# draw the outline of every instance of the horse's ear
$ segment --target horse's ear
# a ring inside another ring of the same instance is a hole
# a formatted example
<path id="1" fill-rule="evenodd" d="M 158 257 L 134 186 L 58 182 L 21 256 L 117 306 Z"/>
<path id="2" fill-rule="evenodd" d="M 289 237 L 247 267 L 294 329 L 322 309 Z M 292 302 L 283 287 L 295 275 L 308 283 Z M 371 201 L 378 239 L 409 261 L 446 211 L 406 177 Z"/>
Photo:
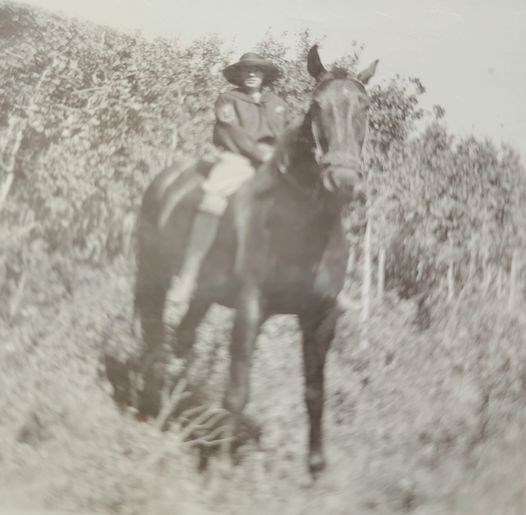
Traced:
<path id="1" fill-rule="evenodd" d="M 377 59 L 367 68 L 359 73 L 358 72 L 357 79 L 365 85 L 368 83 L 370 79 L 374 76 L 379 60 Z"/>
<path id="2" fill-rule="evenodd" d="M 318 51 L 318 45 L 316 44 L 311 47 L 308 53 L 307 60 L 307 69 L 310 75 L 319 81 L 322 76 L 327 73 L 327 71 L 321 62 Z"/>

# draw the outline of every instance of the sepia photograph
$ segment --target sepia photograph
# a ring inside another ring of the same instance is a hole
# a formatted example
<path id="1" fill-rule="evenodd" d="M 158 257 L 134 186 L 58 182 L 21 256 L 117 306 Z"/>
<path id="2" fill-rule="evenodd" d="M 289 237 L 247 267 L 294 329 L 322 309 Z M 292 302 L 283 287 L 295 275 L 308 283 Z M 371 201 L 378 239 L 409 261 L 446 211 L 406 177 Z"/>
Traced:
<path id="1" fill-rule="evenodd" d="M 0 0 L 0 515 L 526 515 L 526 4 L 521 0 L 222 0 Z"/>

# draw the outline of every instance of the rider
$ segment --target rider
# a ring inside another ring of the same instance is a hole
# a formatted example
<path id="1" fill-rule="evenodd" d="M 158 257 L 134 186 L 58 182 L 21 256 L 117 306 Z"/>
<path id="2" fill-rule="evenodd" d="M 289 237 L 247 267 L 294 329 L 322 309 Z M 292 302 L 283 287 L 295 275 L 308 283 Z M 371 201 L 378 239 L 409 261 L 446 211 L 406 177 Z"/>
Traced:
<path id="1" fill-rule="evenodd" d="M 215 122 L 213 141 L 222 151 L 218 163 L 214 166 L 202 187 L 204 196 L 194 220 L 184 260 L 178 277 L 168 292 L 169 301 L 180 303 L 188 303 L 194 291 L 201 264 L 211 247 L 217 234 L 220 219 L 228 204 L 228 199 L 244 182 L 252 177 L 258 167 L 272 157 L 277 138 L 284 130 L 286 122 L 286 107 L 284 102 L 273 93 L 262 88 L 277 80 L 280 71 L 273 63 L 254 53 L 245 53 L 238 62 L 227 67 L 223 71 L 224 77 L 238 88 L 221 93 L 215 104 Z"/>

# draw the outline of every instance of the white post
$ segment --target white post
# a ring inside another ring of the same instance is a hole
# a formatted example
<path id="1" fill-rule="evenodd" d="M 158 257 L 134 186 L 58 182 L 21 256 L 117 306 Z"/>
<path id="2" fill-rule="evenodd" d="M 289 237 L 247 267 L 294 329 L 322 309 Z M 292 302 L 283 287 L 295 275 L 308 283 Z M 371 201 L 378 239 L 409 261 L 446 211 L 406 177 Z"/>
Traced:
<path id="1" fill-rule="evenodd" d="M 361 293 L 362 301 L 361 319 L 362 329 L 362 337 L 361 344 L 363 348 L 368 348 L 367 331 L 367 323 L 370 313 L 370 301 L 371 279 L 371 224 L 370 219 L 368 219 L 365 232 L 363 259 L 363 266 L 362 289 Z"/>
<path id="2" fill-rule="evenodd" d="M 351 249 L 350 247 L 349 254 L 347 264 L 347 269 L 346 273 L 348 278 L 352 279 L 352 278 L 354 271 L 356 259 L 356 249 L 354 244 L 351 244 Z"/>
<path id="3" fill-rule="evenodd" d="M 379 251 L 378 260 L 378 268 L 377 291 L 377 297 L 379 302 L 381 303 L 383 298 L 385 283 L 385 270 L 386 252 L 384 247 L 381 247 Z"/>
<path id="4" fill-rule="evenodd" d="M 508 306 L 511 311 L 515 306 L 517 294 L 518 264 L 518 253 L 517 249 L 514 249 L 512 257 L 511 267 L 510 274 L 510 284 L 509 299 Z"/>
<path id="5" fill-rule="evenodd" d="M 497 275 L 496 284 L 496 294 L 497 298 L 501 298 L 502 290 L 502 268 L 499 267 Z"/>
<path id="6" fill-rule="evenodd" d="M 27 121 L 18 117 L 12 117 L 10 121 L 9 134 L 6 146 L 0 156 L 0 168 L 4 168 L 0 172 L 0 177 L 5 173 L 5 177 L 0 187 L 0 212 L 10 192 L 15 176 L 16 161 L 26 126 Z M 52 67 L 57 61 L 56 56 L 51 64 L 46 68 L 41 75 L 35 87 L 34 92 L 29 104 L 26 108 L 26 113 L 29 118 L 33 110 L 38 102 L 38 97 L 42 84 L 47 77 Z M 14 134 L 14 141 L 8 155 L 9 161 L 5 164 L 3 154 L 6 153 L 7 146 L 9 145 L 9 140 L 12 134 Z"/>
<path id="7" fill-rule="evenodd" d="M 21 145 L 26 123 L 23 119 L 17 116 L 12 116 L 9 121 L 9 127 L 5 147 L 0 155 L 0 179 L 3 175 L 3 182 L 0 186 L 0 210 L 1 210 L 9 194 L 15 175 L 16 160 Z"/>
<path id="8" fill-rule="evenodd" d="M 343 288 L 341 294 L 341 299 L 344 303 L 349 306 L 351 305 L 352 293 L 353 285 L 354 287 L 353 276 L 356 259 L 356 251 L 355 247 L 352 242 L 347 263 L 346 276 Z"/>
<path id="9" fill-rule="evenodd" d="M 476 271 L 476 256 L 475 245 L 472 243 L 470 251 L 470 258 L 468 271 L 468 275 L 465 283 L 469 283 L 474 276 Z"/>
<path id="10" fill-rule="evenodd" d="M 449 303 L 452 301 L 454 297 L 454 275 L 453 262 L 450 262 L 448 269 L 447 276 L 448 291 L 448 295 L 447 299 Z"/>
<path id="11" fill-rule="evenodd" d="M 170 143 L 170 147 L 165 160 L 165 167 L 167 168 L 173 164 L 175 159 L 175 153 L 177 149 L 179 141 L 179 135 L 177 126 L 173 126 L 171 136 Z"/>
<path id="12" fill-rule="evenodd" d="M 483 290 L 484 294 L 487 294 L 489 290 L 491 284 L 492 278 L 492 270 L 489 261 L 486 261 L 485 265 L 484 266 L 484 271 Z"/>

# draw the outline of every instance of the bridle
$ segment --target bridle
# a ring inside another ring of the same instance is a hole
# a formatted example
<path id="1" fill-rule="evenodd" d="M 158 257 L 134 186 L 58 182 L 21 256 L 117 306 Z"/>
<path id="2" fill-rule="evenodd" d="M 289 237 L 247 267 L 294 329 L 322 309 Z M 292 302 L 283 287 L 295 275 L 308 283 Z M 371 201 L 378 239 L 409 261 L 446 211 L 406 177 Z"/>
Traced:
<path id="1" fill-rule="evenodd" d="M 317 181 L 313 187 L 306 186 L 299 181 L 294 174 L 288 172 L 288 165 L 282 161 L 280 162 L 275 162 L 278 173 L 278 177 L 294 190 L 302 196 L 312 201 L 316 201 L 316 206 L 322 200 L 328 196 L 328 193 L 323 186 L 322 181 Z"/>
<path id="2" fill-rule="evenodd" d="M 357 169 L 361 169 L 363 165 L 363 161 L 361 157 L 359 158 L 351 154 L 344 153 L 324 152 L 321 144 L 317 125 L 311 120 L 311 133 L 313 137 L 314 145 L 313 152 L 316 163 L 323 169 L 330 166 L 335 167 L 347 167 Z"/>
<path id="3" fill-rule="evenodd" d="M 275 159 L 275 164 L 281 178 L 286 183 L 299 193 L 311 200 L 315 200 L 319 201 L 330 196 L 323 183 L 324 179 L 323 175 L 324 171 L 330 167 L 344 167 L 363 172 L 364 165 L 362 156 L 365 145 L 365 139 L 360 152 L 360 158 L 348 153 L 343 153 L 325 152 L 322 145 L 318 127 L 312 119 L 309 112 L 306 116 L 310 118 L 310 124 L 308 124 L 313 145 L 309 147 L 316 164 L 320 169 L 320 180 L 316 181 L 315 186 L 306 186 L 299 181 L 294 174 L 288 172 L 289 164 L 283 160 Z M 364 85 L 355 78 L 349 78 L 358 84 L 366 94 Z M 301 135 L 298 137 L 308 141 L 307 135 Z"/>
<path id="4" fill-rule="evenodd" d="M 351 154 L 343 153 L 340 154 L 324 152 L 318 128 L 312 119 L 311 120 L 310 128 L 315 147 L 314 150 L 314 156 L 317 163 L 323 168 L 330 166 L 339 166 L 353 168 L 358 170 L 363 167 L 363 149 L 365 146 L 365 139 L 361 149 L 360 150 L 360 157 L 357 157 Z M 355 77 L 348 77 L 348 80 L 350 80 L 358 86 L 366 96 L 368 96 L 365 86 L 362 82 Z M 366 137 L 368 132 L 366 123 Z"/>

